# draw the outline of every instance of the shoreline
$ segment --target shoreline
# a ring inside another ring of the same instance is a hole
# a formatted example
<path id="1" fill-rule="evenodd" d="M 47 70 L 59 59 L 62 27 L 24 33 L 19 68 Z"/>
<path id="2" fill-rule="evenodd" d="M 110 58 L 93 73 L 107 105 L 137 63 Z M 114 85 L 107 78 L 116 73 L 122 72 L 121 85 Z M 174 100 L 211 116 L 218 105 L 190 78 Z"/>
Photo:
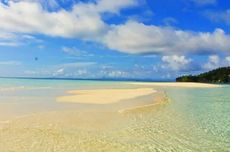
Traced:
<path id="1" fill-rule="evenodd" d="M 137 82 L 133 83 L 127 82 L 129 83 L 123 83 L 133 87 L 135 88 L 131 88 L 123 89 L 125 88 L 104 89 L 100 89 L 78 90 L 71 90 L 66 92 L 66 95 L 56 97 L 56 101 L 59 103 L 67 103 L 91 105 L 96 105 L 99 107 L 108 106 L 105 108 L 112 109 L 108 107 L 114 106 L 118 109 L 118 110 L 116 110 L 120 113 L 124 113 L 122 112 L 127 111 L 134 109 L 137 109 L 146 107 L 150 107 L 163 102 L 166 100 L 165 94 L 163 90 L 167 87 L 190 88 L 216 88 L 221 87 L 220 85 L 212 84 L 199 83 L 175 82 Z M 148 100 L 137 99 L 146 96 L 150 96 L 152 93 L 152 96 L 148 98 Z M 163 101 L 158 101 L 161 100 Z"/>
<path id="2" fill-rule="evenodd" d="M 160 87 L 178 87 L 193 88 L 217 88 L 222 86 L 218 84 L 199 83 L 191 82 L 132 82 L 134 83 L 129 83 L 127 84 L 142 86 Z"/>

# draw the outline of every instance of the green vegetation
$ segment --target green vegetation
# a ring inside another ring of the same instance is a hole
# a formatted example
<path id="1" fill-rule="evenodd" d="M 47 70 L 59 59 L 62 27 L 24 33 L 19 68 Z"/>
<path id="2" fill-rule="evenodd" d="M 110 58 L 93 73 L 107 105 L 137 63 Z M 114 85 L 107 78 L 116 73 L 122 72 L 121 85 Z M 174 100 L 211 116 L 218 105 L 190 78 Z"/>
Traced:
<path id="1" fill-rule="evenodd" d="M 224 67 L 220 68 L 204 73 L 197 75 L 189 75 L 176 78 L 176 81 L 179 82 L 195 82 L 212 83 L 230 83 L 230 67 Z"/>

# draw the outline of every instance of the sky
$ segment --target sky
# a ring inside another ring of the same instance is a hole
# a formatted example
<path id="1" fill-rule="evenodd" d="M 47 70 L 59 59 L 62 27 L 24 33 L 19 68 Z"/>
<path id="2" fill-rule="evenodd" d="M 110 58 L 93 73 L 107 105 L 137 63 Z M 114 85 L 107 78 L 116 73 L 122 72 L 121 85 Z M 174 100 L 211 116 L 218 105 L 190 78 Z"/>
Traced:
<path id="1" fill-rule="evenodd" d="M 196 74 L 214 69 L 219 67 L 230 66 L 230 2 L 227 0 L 0 0 L 0 76 L 9 77 L 38 77 L 73 78 L 96 79 L 140 79 L 163 80 L 173 80 L 179 76 L 189 74 Z"/>

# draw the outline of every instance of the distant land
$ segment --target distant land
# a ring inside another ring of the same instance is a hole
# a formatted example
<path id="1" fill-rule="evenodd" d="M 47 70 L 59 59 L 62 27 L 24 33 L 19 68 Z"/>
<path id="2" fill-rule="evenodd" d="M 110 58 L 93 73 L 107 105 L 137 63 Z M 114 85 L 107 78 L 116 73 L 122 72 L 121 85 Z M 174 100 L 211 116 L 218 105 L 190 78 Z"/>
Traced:
<path id="1" fill-rule="evenodd" d="M 210 83 L 230 83 L 230 67 L 222 67 L 211 71 L 199 74 L 200 75 L 187 75 L 176 78 L 176 81 L 179 82 L 193 82 Z"/>

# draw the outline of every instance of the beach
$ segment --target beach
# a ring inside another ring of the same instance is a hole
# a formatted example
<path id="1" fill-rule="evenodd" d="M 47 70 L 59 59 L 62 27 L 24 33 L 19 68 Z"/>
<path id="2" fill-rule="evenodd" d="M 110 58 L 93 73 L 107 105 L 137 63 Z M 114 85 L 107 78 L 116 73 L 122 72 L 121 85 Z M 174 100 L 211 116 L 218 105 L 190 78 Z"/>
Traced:
<path id="1" fill-rule="evenodd" d="M 138 85 L 146 86 L 161 87 L 178 87 L 193 88 L 212 88 L 221 87 L 220 85 L 216 84 L 201 83 L 187 82 L 134 82 L 136 83 L 131 83 L 129 84 Z"/>
<path id="2" fill-rule="evenodd" d="M 0 132 L 0 149 L 4 152 L 12 151 L 23 152 L 31 151 L 35 152 L 46 151 L 50 152 L 55 151 L 59 152 L 70 151 L 85 151 L 89 152 L 94 151 L 129 151 L 133 152 L 144 151 L 195 151 L 199 150 L 204 151 L 216 150 L 225 151 L 229 150 L 229 144 L 228 130 L 230 129 L 228 124 L 229 120 L 228 116 L 229 97 L 227 88 L 219 85 L 190 83 L 167 83 L 137 82 L 111 82 L 77 81 L 64 81 L 52 80 L 54 81 L 13 80 L 18 83 L 12 83 L 23 87 L 15 87 L 22 89 L 13 90 L 12 84 L 8 85 L 1 91 L 0 104 L 2 109 L 8 108 L 7 113 L 12 112 L 10 118 L 5 117 L 1 119 Z M 15 105 L 12 110 L 10 105 Z M 214 125 L 219 129 L 213 128 Z"/>
<path id="3" fill-rule="evenodd" d="M 86 0 L 0 0 L 0 144 L 0 152 L 230 152 L 230 9 L 230 2 L 226 0 Z"/>
<path id="4" fill-rule="evenodd" d="M 211 84 L 197 83 L 180 83 L 176 82 L 164 83 L 154 83 L 152 82 L 140 83 L 136 82 L 138 83 L 128 83 L 128 84 L 136 86 L 142 86 L 149 87 L 149 88 L 143 88 L 123 89 L 106 89 L 86 90 L 75 90 L 67 91 L 68 96 L 63 96 L 57 97 L 57 101 L 60 102 L 84 103 L 89 104 L 108 104 L 123 101 L 121 100 L 133 99 L 141 96 L 148 95 L 153 93 L 157 93 L 157 91 L 153 89 L 155 87 L 175 87 L 196 88 L 213 88 L 220 87 L 220 85 Z M 154 87 L 152 88 L 151 89 L 150 87 Z"/>

